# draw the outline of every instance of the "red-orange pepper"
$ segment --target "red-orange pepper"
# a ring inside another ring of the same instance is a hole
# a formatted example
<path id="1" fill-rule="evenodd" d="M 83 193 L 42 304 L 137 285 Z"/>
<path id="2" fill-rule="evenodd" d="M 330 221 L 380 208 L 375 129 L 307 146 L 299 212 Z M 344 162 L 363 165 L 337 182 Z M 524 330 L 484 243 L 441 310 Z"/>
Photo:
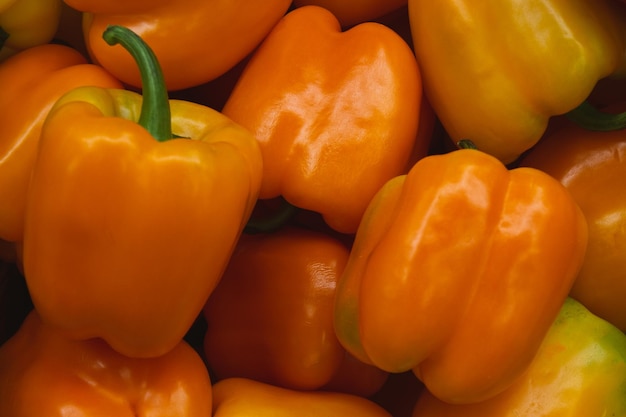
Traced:
<path id="1" fill-rule="evenodd" d="M 324 388 L 330 384 L 335 390 L 369 395 L 378 390 L 387 376 L 386 372 L 350 358 L 335 336 L 333 326 L 333 304 L 336 282 L 348 259 L 349 250 L 344 244 L 324 233 L 291 227 L 287 227 L 271 234 L 243 235 L 219 283 L 209 298 L 204 310 L 207 326 L 204 342 L 204 349 L 208 364 L 217 378 L 244 377 L 287 388 L 311 390 Z"/>
<path id="2" fill-rule="evenodd" d="M 314 5 L 323 7 L 332 12 L 339 21 L 343 27 L 346 27 L 380 18 L 398 9 L 407 4 L 407 0 L 294 0 L 293 4 L 296 8 L 308 5 Z"/>
<path id="3" fill-rule="evenodd" d="M 343 233 L 354 232 L 368 203 L 378 189 L 390 178 L 403 172 L 418 135 L 421 93 L 420 73 L 411 49 L 399 35 L 384 25 L 370 22 L 361 24 L 342 32 L 336 19 L 328 10 L 315 6 L 303 6 L 287 14 L 273 29 L 251 58 L 223 109 L 223 113 L 250 130 L 259 142 L 263 156 L 264 167 L 260 198 L 265 199 L 281 196 L 295 206 L 320 213 L 331 227 Z"/>
<path id="4" fill-rule="evenodd" d="M 92 58 L 122 81 L 135 87 L 141 87 L 140 75 L 132 59 L 120 48 L 111 48 L 102 40 L 101 35 L 108 25 L 120 25 L 131 29 L 145 40 L 153 49 L 162 67 L 167 88 L 171 90 L 178 90 L 198 85 L 214 79 L 226 72 L 253 51 L 290 6 L 291 0 L 269 0 L 250 2 L 245 0 L 229 1 L 166 0 L 101 1 L 86 0 L 64 0 L 69 6 L 84 12 L 84 33 L 86 46 Z"/>
<path id="5" fill-rule="evenodd" d="M 508 171 L 496 158 L 477 150 L 464 149 L 420 159 L 407 175 L 396 177 L 385 184 L 370 204 L 357 233 L 347 265 L 337 285 L 335 316 L 336 334 L 347 350 L 361 360 L 391 372 L 413 371 L 433 394 L 445 401 L 458 403 L 477 402 L 501 392 L 525 370 L 558 312 L 572 285 L 582 262 L 587 239 L 587 228 L 584 216 L 564 186 L 537 169 L 521 168 Z"/>
<path id="6" fill-rule="evenodd" d="M 19 331 L 8 341 L 0 347 L 0 415 L 13 417 L 54 416 L 72 416 L 91 417 L 104 416 L 127 417 L 140 416 L 163 417 L 211 417 L 212 389 L 208 372 L 200 356 L 186 342 L 181 341 L 170 351 L 162 356 L 149 359 L 133 359 L 119 354 L 100 339 L 79 341 L 67 339 L 53 328 L 44 324 L 34 310 L 26 318 Z"/>

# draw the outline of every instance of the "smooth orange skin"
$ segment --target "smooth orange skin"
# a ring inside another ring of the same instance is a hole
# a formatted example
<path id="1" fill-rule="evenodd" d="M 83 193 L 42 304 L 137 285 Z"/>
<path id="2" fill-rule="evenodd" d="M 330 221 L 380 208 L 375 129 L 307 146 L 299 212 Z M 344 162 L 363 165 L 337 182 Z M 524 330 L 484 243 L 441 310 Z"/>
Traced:
<path id="1" fill-rule="evenodd" d="M 289 227 L 267 235 L 243 236 L 229 263 L 220 282 L 210 297 L 204 310 L 207 326 L 204 342 L 204 351 L 209 366 L 218 378 L 244 377 L 291 389 L 314 390 L 331 383 L 346 361 L 346 352 L 334 335 L 333 320 L 333 304 L 336 282 L 348 259 L 349 250 L 343 243 L 321 232 Z M 374 386 L 366 390 L 369 394 L 382 386 L 386 373 L 374 368 Z M 360 368 L 373 368 L 358 361 L 353 371 L 347 368 L 346 379 L 354 378 Z M 350 387 L 350 382 L 346 381 L 343 386 Z"/>
<path id="2" fill-rule="evenodd" d="M 84 88 L 73 91 L 60 100 L 49 114 L 43 129 L 27 202 L 23 256 L 24 271 L 34 304 L 45 322 L 55 326 L 72 338 L 101 337 L 120 353 L 134 357 L 153 357 L 165 353 L 177 344 L 197 317 L 218 281 L 255 203 L 259 188 L 262 162 L 258 146 L 250 133 L 214 110 L 194 103 L 170 100 L 173 133 L 185 138 L 158 142 L 137 122 L 141 106 L 141 95 L 129 91 Z"/>
<path id="3" fill-rule="evenodd" d="M 301 7 L 307 5 L 314 5 L 323 7 L 332 12 L 339 21 L 342 27 L 346 27 L 380 18 L 408 4 L 406 0 L 293 0 L 294 7 Z"/>
<path id="4" fill-rule="evenodd" d="M 423 76 L 424 91 L 445 129 L 455 143 L 463 139 L 472 140 L 479 149 L 495 156 L 505 163 L 511 163 L 538 141 L 545 130 L 550 117 L 568 112 L 580 104 L 589 94 L 598 80 L 612 74 L 626 75 L 626 61 L 624 53 L 626 46 L 626 8 L 613 0 L 547 0 L 501 1 L 496 6 L 471 0 L 409 0 L 408 8 L 415 53 Z"/>
<path id="5" fill-rule="evenodd" d="M 212 389 L 208 372 L 199 355 L 186 342 L 181 342 L 165 355 L 150 359 L 131 359 L 114 351 L 100 339 L 80 341 L 67 339 L 52 328 L 42 323 L 34 310 L 27 317 L 19 331 L 7 342 L 0 347 L 0 416 L 31 417 L 35 416 L 58 417 L 74 416 L 89 417 L 211 417 Z"/>
<path id="6" fill-rule="evenodd" d="M 391 415 L 381 407 L 366 398 L 349 394 L 324 391 L 301 391 L 288 389 L 244 378 L 229 378 L 216 382 L 213 387 L 213 417 L 290 417 L 294 416 L 305 417 L 344 417 L 348 416 L 371 417 L 391 417 Z"/>
<path id="7" fill-rule="evenodd" d="M 447 402 L 464 403 L 484 400 L 503 390 L 525 370 L 567 295 L 583 260 L 587 237 L 586 223 L 582 213 L 564 187 L 546 174 L 530 168 L 521 168 L 509 171 L 494 157 L 476 150 L 458 150 L 447 154 L 426 157 L 419 161 L 408 174 L 389 181 L 372 201 L 357 233 L 348 264 L 338 283 L 335 310 L 335 325 L 337 336 L 347 350 L 361 360 L 391 372 L 413 371 L 434 395 Z"/>
<path id="8" fill-rule="evenodd" d="M 0 87 L 3 93 L 0 97 L 0 108 L 5 109 L 0 114 L 0 202 L 0 239 L 13 242 L 21 241 L 23 237 L 24 214 L 28 184 L 34 162 L 41 129 L 45 118 L 55 102 L 65 93 L 79 86 L 92 85 L 107 88 L 121 88 L 121 83 L 101 67 L 91 64 L 77 51 L 67 46 L 48 44 L 33 47 L 16 55 L 0 64 Z"/>
<path id="9" fill-rule="evenodd" d="M 622 330 L 626 330 L 626 197 L 622 192 L 626 175 L 626 135 L 624 131 L 594 132 L 586 130 L 569 121 L 563 121 L 559 128 L 547 136 L 521 159 L 520 164 L 542 170 L 557 179 L 569 190 L 587 218 L 589 229 L 589 241 L 584 261 L 571 292 L 571 296 L 581 302 L 595 314 L 609 321 Z M 623 110 L 626 106 L 622 105 L 618 109 Z"/>
<path id="10" fill-rule="evenodd" d="M 151 46 L 162 68 L 167 88 L 172 91 L 193 87 L 212 80 L 225 73 L 252 52 L 288 9 L 291 2 L 287 0 L 268 0 L 260 2 L 251 2 L 242 0 L 232 1 L 161 0 L 157 2 L 148 1 L 102 2 L 72 0 L 65 3 L 84 13 L 83 27 L 86 46 L 91 58 L 124 82 L 135 87 L 141 87 L 141 80 L 137 66 L 132 57 L 121 46 L 111 47 L 102 38 L 102 34 L 108 25 L 122 25 L 132 30 Z"/>
<path id="11" fill-rule="evenodd" d="M 320 213 L 332 228 L 343 233 L 354 233 L 368 203 L 378 189 L 390 178 L 401 173 L 408 161 L 417 136 L 421 96 L 420 74 L 412 52 L 406 42 L 392 30 L 378 23 L 364 23 L 342 32 L 338 20 L 328 11 L 318 6 L 304 6 L 291 11 L 275 27 L 251 58 L 223 109 L 224 114 L 251 130 L 260 144 L 264 159 L 264 172 L 260 198 L 265 199 L 282 196 L 293 205 Z"/>

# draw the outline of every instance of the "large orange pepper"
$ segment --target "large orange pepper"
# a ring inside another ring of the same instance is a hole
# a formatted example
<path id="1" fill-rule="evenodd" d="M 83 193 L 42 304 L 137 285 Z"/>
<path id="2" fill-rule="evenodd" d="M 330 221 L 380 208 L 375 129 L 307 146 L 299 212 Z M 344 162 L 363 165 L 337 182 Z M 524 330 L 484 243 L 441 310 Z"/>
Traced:
<path id="1" fill-rule="evenodd" d="M 587 237 L 585 218 L 569 193 L 560 183 L 538 169 L 520 168 L 509 171 L 494 157 L 475 149 L 464 149 L 420 159 L 408 174 L 391 179 L 373 199 L 357 232 L 348 263 L 337 285 L 335 316 L 336 334 L 347 350 L 361 360 L 391 372 L 413 371 L 433 394 L 446 402 L 461 403 L 476 402 L 490 397 L 505 389 L 526 369 L 568 293 L 583 260 Z"/>
<path id="2" fill-rule="evenodd" d="M 144 77 L 143 95 L 124 90 L 86 87 L 73 90 L 62 97 L 48 114 L 41 136 L 27 201 L 23 253 L 24 272 L 35 305 L 45 322 L 53 324 L 73 338 L 102 337 L 122 354 L 145 357 L 163 354 L 178 343 L 199 314 L 219 279 L 255 203 L 260 185 L 262 159 L 257 143 L 249 132 L 214 110 L 191 102 L 168 100 L 157 61 L 141 38 L 115 25 L 104 33 L 111 44 L 119 42 L 136 55 Z"/>
<path id="3" fill-rule="evenodd" d="M 540 139 L 550 117 L 573 110 L 585 100 L 598 80 L 610 75 L 626 75 L 626 7 L 615 0 L 564 0 L 500 1 L 496 4 L 466 0 L 409 0 L 409 13 L 415 53 L 423 74 L 424 91 L 447 132 L 454 141 L 469 139 L 481 150 L 496 156 L 505 163 L 511 163 Z"/>
<path id="4" fill-rule="evenodd" d="M 66 4 L 84 13 L 84 35 L 87 48 L 91 57 L 122 81 L 135 87 L 141 87 L 140 75 L 132 59 L 120 49 L 111 49 L 100 36 L 108 25 L 119 25 L 128 27 L 144 39 L 153 49 L 162 66 L 167 88 L 172 91 L 199 85 L 214 79 L 226 72 L 253 51 L 290 6 L 291 0 L 237 1 L 157 0 L 109 1 L 89 0 L 65 0 Z"/>
<path id="5" fill-rule="evenodd" d="M 413 410 L 413 417 L 515 417 L 526 416 L 559 417 L 626 416 L 626 335 L 609 323 L 594 315 L 581 304 L 568 297 L 528 369 L 510 388 L 495 397 L 480 403 L 464 405 L 454 405 L 440 401 L 427 391 L 423 392 Z"/>
<path id="6" fill-rule="evenodd" d="M 279 387 L 245 378 L 229 378 L 217 382 L 213 387 L 213 417 L 236 417 L 259 416 L 286 417 L 344 417 L 348 416 L 371 417 L 391 417 L 391 415 L 381 407 L 368 399 L 350 394 L 324 391 L 305 391 L 295 390 Z"/>
<path id="7" fill-rule="evenodd" d="M 217 378 L 244 377 L 287 388 L 308 390 L 319 389 L 332 383 L 336 390 L 355 392 L 354 386 L 365 386 L 359 393 L 363 395 L 372 394 L 382 386 L 388 373 L 355 360 L 353 370 L 343 370 L 350 358 L 333 333 L 333 304 L 336 282 L 347 262 L 349 251 L 345 245 L 323 232 L 287 227 L 271 234 L 243 235 L 221 280 L 209 299 L 204 310 L 207 326 L 204 342 L 204 352 L 209 366 Z M 345 381 L 342 386 L 335 384 L 336 378 Z"/>
<path id="8" fill-rule="evenodd" d="M 97 86 L 105 88 L 121 88 L 121 83 L 100 66 L 89 64 L 79 52 L 70 47 L 52 44 L 47 44 L 30 48 L 11 57 L 0 65 L 0 88 L 3 93 L 0 97 L 0 147 L 0 227 L 0 239 L 12 242 L 22 241 L 23 233 L 24 214 L 28 184 L 44 119 L 55 102 L 65 93 L 79 86 Z"/>
<path id="9" fill-rule="evenodd" d="M 149 359 L 134 359 L 119 354 L 100 339 L 79 341 L 67 339 L 53 328 L 43 323 L 34 310 L 26 318 L 19 331 L 0 348 L 0 415 L 15 417 L 45 416 L 50 417 L 72 416 L 91 417 L 109 416 L 122 417 L 148 416 L 153 417 L 211 417 L 212 389 L 208 372 L 200 356 L 183 340 L 165 355 Z"/>
<path id="10" fill-rule="evenodd" d="M 341 33 L 337 19 L 327 10 L 316 6 L 304 6 L 291 11 L 275 27 L 251 58 L 223 109 L 224 114 L 251 130 L 260 144 L 264 159 L 264 172 L 260 198 L 265 199 L 282 195 L 288 202 L 298 207 L 321 213 L 329 225 L 340 232 L 350 233 L 355 231 L 368 202 L 387 179 L 401 173 L 409 157 L 417 135 L 421 93 L 420 75 L 413 53 L 405 41 L 389 28 L 377 23 L 363 23 Z"/>
<path id="11" fill-rule="evenodd" d="M 332 12 L 339 21 L 342 27 L 346 27 L 380 18 L 408 4 L 406 0 L 293 0 L 294 7 L 301 7 L 307 5 L 314 5 L 323 7 Z"/>
<path id="12" fill-rule="evenodd" d="M 569 190 L 587 218 L 589 229 L 588 246 L 583 264 L 570 294 L 597 315 L 609 321 L 626 332 L 626 206 L 626 196 L 622 191 L 626 174 L 626 134 L 623 130 L 602 132 L 588 130 L 568 121 L 562 121 L 556 129 L 546 136 L 521 159 L 520 164 L 542 170 L 557 179 Z M 613 112 L 626 109 L 624 105 L 610 107 Z"/>

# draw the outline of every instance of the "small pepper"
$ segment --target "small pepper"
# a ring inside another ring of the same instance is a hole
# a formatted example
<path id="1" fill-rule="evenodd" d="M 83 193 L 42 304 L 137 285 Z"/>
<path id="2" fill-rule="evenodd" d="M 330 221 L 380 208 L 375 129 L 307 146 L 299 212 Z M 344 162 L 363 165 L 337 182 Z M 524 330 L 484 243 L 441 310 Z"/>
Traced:
<path id="1" fill-rule="evenodd" d="M 46 44 L 52 40 L 58 28 L 61 16 L 62 6 L 62 0 L 0 0 L 0 62 L 20 51 L 36 46 Z"/>
<path id="2" fill-rule="evenodd" d="M 481 403 L 466 405 L 453 405 L 440 401 L 426 391 L 421 395 L 413 411 L 413 417 L 508 417 L 531 416 L 559 417 L 626 416 L 626 335 L 609 323 L 594 315 L 575 299 L 567 298 L 528 369 L 511 387 L 496 397 Z"/>
<path id="3" fill-rule="evenodd" d="M 49 416 L 118 417 L 148 416 L 155 417 L 211 417 L 212 389 L 208 372 L 201 358 L 186 342 L 182 341 L 166 354 L 151 359 L 135 359 L 123 356 L 113 350 L 101 338 L 80 341 L 67 339 L 52 327 L 42 322 L 36 311 L 32 311 L 26 318 L 19 331 L 0 348 L 0 415 L 15 417 Z"/>
<path id="4" fill-rule="evenodd" d="M 262 162 L 258 144 L 248 131 L 212 109 L 190 102 L 168 100 L 158 64 L 149 47 L 138 36 L 124 28 L 114 25 L 103 34 L 111 44 L 120 43 L 136 57 L 144 78 L 143 95 L 126 90 L 85 87 L 73 90 L 62 97 L 50 112 L 44 124 L 27 200 L 23 254 L 24 271 L 35 306 L 46 323 L 52 324 L 73 338 L 102 337 L 115 349 L 128 356 L 149 357 L 163 354 L 179 342 L 199 314 L 219 279 L 255 203 L 260 185 Z"/>
<path id="5" fill-rule="evenodd" d="M 335 304 L 335 327 L 337 336 L 347 350 L 361 360 L 391 372 L 413 371 L 430 391 L 442 400 L 455 403 L 469 403 L 484 400 L 504 390 L 526 369 L 568 294 L 583 260 L 587 239 L 587 225 L 582 212 L 566 189 L 557 181 L 539 170 L 528 168 L 508 169 L 496 158 L 475 149 L 462 149 L 445 154 L 425 157 L 416 163 L 409 173 L 388 181 L 370 203 L 357 232 L 347 265 L 337 284 Z"/>
<path id="6" fill-rule="evenodd" d="M 379 369 L 351 359 L 334 335 L 333 322 L 333 304 L 336 283 L 348 259 L 349 249 L 342 243 L 325 233 L 293 227 L 285 227 L 275 232 L 267 234 L 243 235 L 218 285 L 209 298 L 204 310 L 207 326 L 204 342 L 205 357 L 216 378 L 244 377 L 291 389 L 312 390 L 331 384 L 338 390 L 368 395 L 378 390 L 388 374 Z M 353 369 L 342 368 L 352 363 Z M 336 383 L 339 378 L 346 382 Z"/>

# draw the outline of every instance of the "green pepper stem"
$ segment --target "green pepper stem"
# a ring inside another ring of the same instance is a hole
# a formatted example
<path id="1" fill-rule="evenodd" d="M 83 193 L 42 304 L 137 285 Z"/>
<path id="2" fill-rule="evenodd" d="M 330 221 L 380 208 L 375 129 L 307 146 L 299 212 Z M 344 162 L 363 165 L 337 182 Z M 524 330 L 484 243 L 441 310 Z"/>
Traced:
<path id="1" fill-rule="evenodd" d="M 460 149 L 477 149 L 477 147 L 471 140 L 467 139 L 461 139 L 461 140 L 457 142 L 457 147 Z"/>
<path id="2" fill-rule="evenodd" d="M 128 28 L 117 25 L 109 25 L 103 33 L 103 39 L 111 46 L 119 44 L 129 52 L 136 62 L 140 72 L 143 98 L 140 116 L 138 122 L 142 126 L 158 141 L 165 141 L 172 138 L 171 123 L 171 112 L 168 94 L 163 74 L 157 58 L 153 51 L 141 37 Z"/>
<path id="3" fill-rule="evenodd" d="M 286 224 L 298 213 L 299 209 L 285 200 L 284 198 L 281 198 L 281 205 L 275 213 L 268 217 L 263 219 L 249 219 L 244 228 L 244 233 L 249 234 L 271 233 L 276 231 Z"/>
<path id="4" fill-rule="evenodd" d="M 7 32 L 0 26 L 0 51 L 4 46 L 5 42 L 7 41 L 10 36 L 11 35 Z"/>
<path id="5" fill-rule="evenodd" d="M 626 112 L 613 114 L 604 112 L 595 107 L 587 101 L 585 101 L 574 109 L 568 112 L 566 116 L 571 120 L 587 130 L 596 131 L 609 131 L 620 130 L 626 128 Z"/>

